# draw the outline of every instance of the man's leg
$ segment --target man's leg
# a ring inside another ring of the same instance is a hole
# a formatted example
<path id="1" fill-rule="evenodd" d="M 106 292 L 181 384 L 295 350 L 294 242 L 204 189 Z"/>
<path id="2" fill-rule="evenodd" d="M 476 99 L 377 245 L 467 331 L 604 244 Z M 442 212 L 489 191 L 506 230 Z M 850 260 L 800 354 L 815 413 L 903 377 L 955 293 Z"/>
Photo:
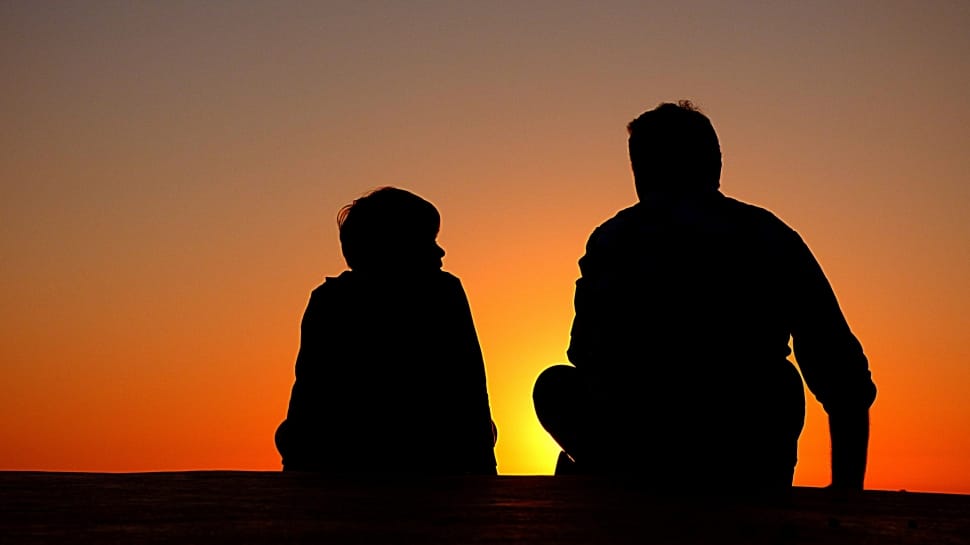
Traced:
<path id="1" fill-rule="evenodd" d="M 533 391 L 533 398 L 536 414 L 541 424 L 563 450 L 557 461 L 556 475 L 581 473 L 575 462 L 577 454 L 584 451 L 583 430 L 589 419 L 587 397 L 576 368 L 568 365 L 555 365 L 542 372 L 537 379 Z"/>
<path id="2" fill-rule="evenodd" d="M 288 419 L 283 421 L 277 429 L 274 438 L 275 445 L 282 458 L 283 471 L 321 471 L 319 456 L 313 455 L 319 451 L 316 445 L 307 441 L 306 435 Z"/>
<path id="3" fill-rule="evenodd" d="M 277 429 L 274 436 L 274 440 L 277 450 L 280 454 L 282 459 L 283 471 L 294 470 L 298 470 L 292 462 L 291 457 L 293 440 L 292 435 L 291 428 L 288 422 L 284 420 Z"/>

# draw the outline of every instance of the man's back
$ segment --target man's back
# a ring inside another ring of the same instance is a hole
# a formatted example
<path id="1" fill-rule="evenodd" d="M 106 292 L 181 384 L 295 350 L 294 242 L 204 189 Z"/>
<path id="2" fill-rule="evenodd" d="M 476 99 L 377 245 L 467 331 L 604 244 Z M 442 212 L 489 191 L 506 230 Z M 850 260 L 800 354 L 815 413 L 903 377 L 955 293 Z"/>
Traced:
<path id="1" fill-rule="evenodd" d="M 597 403 L 612 428 L 601 441 L 604 455 L 620 465 L 627 456 L 632 464 L 675 476 L 680 482 L 707 469 L 719 472 L 725 467 L 771 464 L 780 459 L 789 467 L 795 466 L 795 440 L 805 415 L 801 378 L 786 357 L 790 354 L 788 342 L 792 324 L 789 292 L 799 284 L 797 267 L 798 235 L 767 211 L 713 193 L 703 198 L 646 200 L 616 215 L 595 231 L 580 262 L 582 276 L 576 287 L 576 313 L 569 352 L 570 361 L 591 378 Z"/>
<path id="2" fill-rule="evenodd" d="M 689 372 L 683 362 L 715 368 L 709 357 L 759 363 L 783 361 L 789 353 L 788 340 L 792 323 L 787 299 L 794 285 L 798 235 L 767 211 L 714 193 L 701 198 L 648 200 L 622 211 L 595 230 L 590 238 L 585 256 L 580 260 L 581 277 L 577 284 L 577 316 L 573 326 L 569 358 L 577 367 L 593 369 L 616 362 L 624 372 L 642 373 Z M 643 367 L 626 364 L 630 360 L 644 361 Z"/>

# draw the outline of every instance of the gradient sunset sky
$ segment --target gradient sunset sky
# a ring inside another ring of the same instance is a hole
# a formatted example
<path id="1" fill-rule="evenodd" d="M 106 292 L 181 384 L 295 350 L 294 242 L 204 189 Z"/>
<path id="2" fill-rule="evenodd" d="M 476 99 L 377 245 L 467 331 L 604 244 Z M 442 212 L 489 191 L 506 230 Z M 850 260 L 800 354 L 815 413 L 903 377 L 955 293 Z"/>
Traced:
<path id="1" fill-rule="evenodd" d="M 867 487 L 970 493 L 970 2 L 960 1 L 789 2 L 359 1 L 343 2 L 0 2 L 0 211 L 0 470 L 88 470 L 279 469 L 272 433 L 286 414 L 303 310 L 312 287 L 343 270 L 335 219 L 338 208 L 376 186 L 399 185 L 435 202 L 441 213 L 445 268 L 461 278 L 469 296 L 486 360 L 501 474 L 550 474 L 558 449 L 539 427 L 531 403 L 532 381 L 545 366 L 565 360 L 578 260 L 591 229 L 636 200 L 626 150 L 626 122 L 662 101 L 691 100 L 710 116 L 722 140 L 724 194 L 773 210 L 804 237 L 830 278 L 850 324 L 866 350 L 877 386 Z M 795 484 L 827 485 L 829 444 L 824 414 L 811 397 Z"/>

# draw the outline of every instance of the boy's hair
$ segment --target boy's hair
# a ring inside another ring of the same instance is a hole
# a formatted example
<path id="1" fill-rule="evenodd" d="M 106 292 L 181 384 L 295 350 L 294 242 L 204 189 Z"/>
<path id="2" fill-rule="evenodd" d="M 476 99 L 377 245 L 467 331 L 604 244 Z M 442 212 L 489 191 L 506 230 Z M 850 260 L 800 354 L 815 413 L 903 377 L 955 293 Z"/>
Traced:
<path id="1" fill-rule="evenodd" d="M 370 268 L 377 265 L 406 260 L 410 251 L 422 244 L 434 241 L 440 229 L 440 216 L 433 204 L 408 191 L 393 187 L 382 187 L 368 193 L 342 208 L 337 216 L 342 253 L 350 269 Z"/>
<path id="2" fill-rule="evenodd" d="M 675 192 L 691 192 L 718 189 L 722 163 L 721 152 L 717 135 L 709 119 L 689 101 L 684 100 L 677 103 L 662 103 L 654 109 L 642 114 L 628 124 L 630 159 L 638 194 L 652 191 Z"/>

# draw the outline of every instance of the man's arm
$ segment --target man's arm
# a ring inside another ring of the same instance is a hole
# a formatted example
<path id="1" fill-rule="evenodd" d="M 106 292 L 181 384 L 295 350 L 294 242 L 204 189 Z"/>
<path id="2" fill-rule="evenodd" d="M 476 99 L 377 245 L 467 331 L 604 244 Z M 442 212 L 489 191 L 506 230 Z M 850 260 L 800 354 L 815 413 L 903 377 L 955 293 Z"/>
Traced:
<path id="1" fill-rule="evenodd" d="M 832 487 L 841 489 L 862 490 L 863 486 L 867 460 L 867 450 L 869 434 L 869 413 L 867 409 L 829 415 L 829 422 L 831 442 Z"/>
<path id="2" fill-rule="evenodd" d="M 820 266 L 800 237 L 793 233 L 795 238 L 793 245 L 792 275 L 794 282 L 792 289 L 793 313 L 792 334 L 795 356 L 809 389 L 822 404 L 829 416 L 832 464 L 832 487 L 862 490 L 866 466 L 869 434 L 869 408 L 876 396 L 876 389 L 861 345 L 848 326 L 834 293 Z"/>
<path id="3" fill-rule="evenodd" d="M 585 254 L 579 259 L 580 276 L 576 283 L 574 298 L 574 317 L 570 332 L 570 342 L 567 351 L 568 360 L 578 368 L 587 367 L 589 363 L 596 360 L 596 352 L 602 348 L 603 340 L 602 300 L 605 281 L 601 271 L 601 259 L 598 244 L 599 231 L 595 230 L 587 242 Z"/>

